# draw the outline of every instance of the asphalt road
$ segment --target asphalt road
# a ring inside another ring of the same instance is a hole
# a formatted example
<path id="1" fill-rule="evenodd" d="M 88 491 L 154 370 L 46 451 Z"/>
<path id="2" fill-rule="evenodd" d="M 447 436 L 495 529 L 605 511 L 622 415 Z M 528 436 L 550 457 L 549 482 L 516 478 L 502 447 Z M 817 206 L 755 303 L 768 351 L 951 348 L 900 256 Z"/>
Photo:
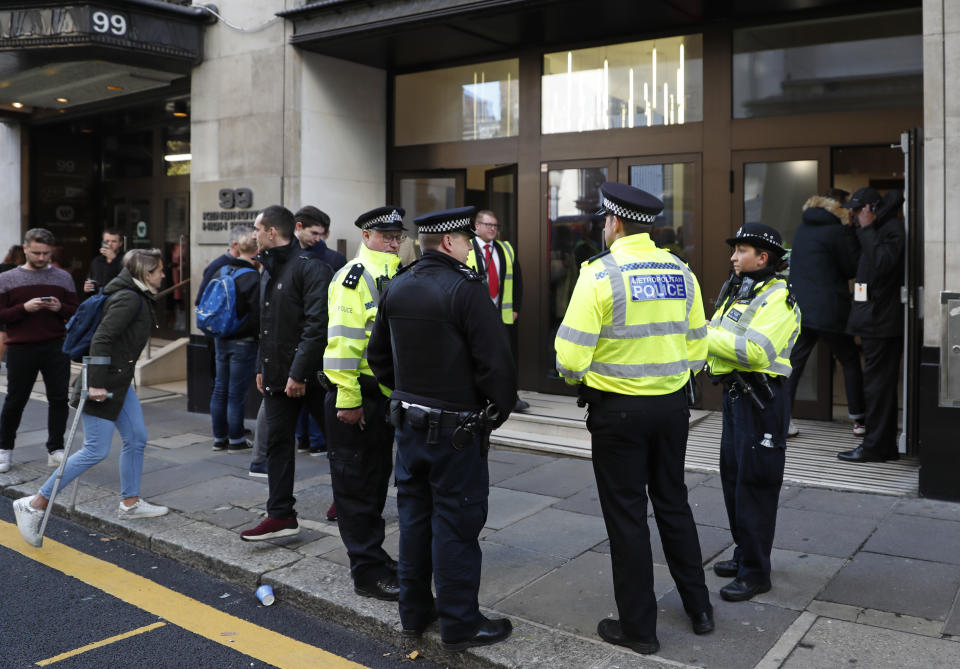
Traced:
<path id="1" fill-rule="evenodd" d="M 311 616 L 279 601 L 268 608 L 260 604 L 253 592 L 54 516 L 49 520 L 43 549 L 37 551 L 23 542 L 16 529 L 11 499 L 0 497 L 0 668 L 52 666 L 58 669 L 147 667 L 156 668 L 210 667 L 220 669 L 276 666 L 346 668 L 359 666 L 379 669 L 406 667 L 440 668 L 420 657 L 411 661 L 407 653 L 332 622 Z M 271 663 L 230 646 L 239 641 L 253 652 L 272 658 Z M 172 604 L 177 624 L 155 613 Z"/>

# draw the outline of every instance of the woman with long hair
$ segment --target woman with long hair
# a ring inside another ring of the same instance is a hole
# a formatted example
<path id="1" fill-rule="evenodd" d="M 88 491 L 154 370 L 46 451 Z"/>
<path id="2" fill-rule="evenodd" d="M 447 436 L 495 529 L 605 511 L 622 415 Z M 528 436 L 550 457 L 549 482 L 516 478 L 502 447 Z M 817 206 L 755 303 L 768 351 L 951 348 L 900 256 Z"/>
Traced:
<path id="1" fill-rule="evenodd" d="M 104 289 L 107 299 L 103 307 L 103 315 L 91 342 L 89 355 L 110 358 L 110 365 L 90 365 L 88 371 L 88 398 L 83 407 L 82 420 L 85 434 L 83 448 L 68 458 L 62 476 L 61 489 L 108 455 L 114 430 L 119 431 L 123 442 L 120 456 L 121 498 L 117 515 L 122 519 L 135 519 L 161 516 L 168 512 L 167 507 L 151 504 L 140 497 L 140 485 L 147 432 L 140 403 L 131 384 L 137 359 L 149 340 L 151 331 L 156 326 L 154 301 L 164 277 L 161 253 L 159 249 L 133 249 L 123 257 L 123 270 Z M 30 544 L 36 541 L 44 510 L 49 502 L 55 478 L 55 471 L 34 496 L 22 498 L 13 503 L 19 531 Z M 74 395 L 79 394 L 79 377 L 74 386 Z"/>

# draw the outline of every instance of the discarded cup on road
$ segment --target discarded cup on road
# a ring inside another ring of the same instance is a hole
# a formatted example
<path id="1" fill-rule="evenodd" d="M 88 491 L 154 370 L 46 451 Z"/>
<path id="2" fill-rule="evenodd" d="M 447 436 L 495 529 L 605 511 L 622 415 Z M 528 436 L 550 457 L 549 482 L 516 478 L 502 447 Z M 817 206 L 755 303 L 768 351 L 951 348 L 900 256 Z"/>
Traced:
<path id="1" fill-rule="evenodd" d="M 275 600 L 275 597 L 271 585 L 261 585 L 256 591 L 256 595 L 259 601 L 265 606 L 269 606 L 273 604 Z"/>

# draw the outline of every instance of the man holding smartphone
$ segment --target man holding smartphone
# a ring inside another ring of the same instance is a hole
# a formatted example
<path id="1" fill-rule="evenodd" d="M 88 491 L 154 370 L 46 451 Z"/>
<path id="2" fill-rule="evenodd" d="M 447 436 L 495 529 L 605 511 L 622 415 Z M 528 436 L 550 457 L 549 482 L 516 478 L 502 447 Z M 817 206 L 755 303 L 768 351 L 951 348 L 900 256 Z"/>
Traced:
<path id="1" fill-rule="evenodd" d="M 53 234 L 42 227 L 28 230 L 24 238 L 25 264 L 0 275 L 0 321 L 7 329 L 7 355 L 8 387 L 0 418 L 0 472 L 8 471 L 11 465 L 14 442 L 23 412 L 39 372 L 43 377 L 48 403 L 48 466 L 56 466 L 62 460 L 68 409 L 69 358 L 62 350 L 66 321 L 76 312 L 78 301 L 72 277 L 65 271 L 52 266 L 50 260 L 55 241 Z"/>
<path id="2" fill-rule="evenodd" d="M 102 237 L 102 242 L 99 250 L 100 255 L 94 258 L 91 264 L 88 278 L 84 284 L 83 291 L 87 296 L 99 292 L 108 283 L 117 276 L 122 268 L 121 255 L 122 238 L 120 232 L 115 229 L 109 228 L 104 230 Z"/>

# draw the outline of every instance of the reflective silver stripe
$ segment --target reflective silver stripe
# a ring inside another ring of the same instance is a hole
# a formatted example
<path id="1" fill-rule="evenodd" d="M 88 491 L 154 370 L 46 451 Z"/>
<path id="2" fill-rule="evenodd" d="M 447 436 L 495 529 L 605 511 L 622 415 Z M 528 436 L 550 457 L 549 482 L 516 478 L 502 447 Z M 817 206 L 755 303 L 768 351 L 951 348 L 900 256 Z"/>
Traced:
<path id="1" fill-rule="evenodd" d="M 701 339 L 707 336 L 708 332 L 706 325 L 700 327 L 689 330 L 687 337 L 688 340 L 696 340 Z"/>
<path id="2" fill-rule="evenodd" d="M 512 311 L 513 305 L 513 303 L 510 303 L 506 302 L 501 305 L 501 310 L 508 310 Z"/>
<path id="3" fill-rule="evenodd" d="M 675 362 L 638 364 L 624 364 L 597 362 L 591 362 L 590 371 L 607 377 L 620 378 L 665 377 L 689 372 L 689 361 L 684 360 Z"/>
<path id="4" fill-rule="evenodd" d="M 561 376 L 565 378 L 569 378 L 579 380 L 583 379 L 586 374 L 586 370 L 578 372 L 574 372 L 568 369 L 563 366 L 557 360 L 556 367 L 557 371 Z"/>
<path id="5" fill-rule="evenodd" d="M 763 371 L 770 373 L 779 374 L 789 378 L 792 370 L 789 366 L 781 363 L 775 362 Z"/>
<path id="6" fill-rule="evenodd" d="M 734 347 L 738 363 L 743 366 L 749 368 L 749 364 L 747 354 L 747 338 L 743 335 L 736 335 L 734 343 Z"/>
<path id="7" fill-rule="evenodd" d="M 765 335 L 755 330 L 749 330 L 745 335 L 746 339 L 758 345 L 763 349 L 769 360 L 772 363 L 776 361 L 778 357 L 777 352 L 773 345 L 772 341 Z"/>
<path id="8" fill-rule="evenodd" d="M 511 245 L 507 243 L 503 242 L 498 242 L 502 249 L 508 257 L 511 267 L 515 261 L 515 257 L 514 252 Z M 507 276 L 507 278 L 512 278 L 512 273 Z"/>
<path id="9" fill-rule="evenodd" d="M 714 315 L 709 324 L 713 327 L 722 327 L 723 323 L 724 311 L 718 310 Z"/>
<path id="10" fill-rule="evenodd" d="M 365 282 L 372 297 L 371 298 L 375 305 L 379 300 L 379 292 L 376 286 L 376 282 L 370 273 L 365 268 L 362 275 Z"/>
<path id="11" fill-rule="evenodd" d="M 590 347 L 595 347 L 600 335 L 578 330 L 566 325 L 561 325 L 557 333 L 557 337 L 573 344 Z"/>
<path id="12" fill-rule="evenodd" d="M 330 326 L 327 333 L 328 339 L 340 336 L 357 340 L 365 340 L 369 333 L 363 328 L 359 328 L 342 325 L 337 325 L 335 326 Z"/>
<path id="13" fill-rule="evenodd" d="M 794 306 L 795 323 L 795 327 L 787 344 L 781 352 L 779 353 L 778 358 L 789 359 L 796 341 L 798 338 L 800 331 L 800 324 L 801 322 L 800 315 Z"/>
<path id="14" fill-rule="evenodd" d="M 329 358 L 325 356 L 323 359 L 323 368 L 333 370 L 354 370 L 358 369 L 360 359 L 352 358 Z"/>
<path id="15" fill-rule="evenodd" d="M 505 282 L 507 280 L 512 280 L 513 278 L 513 273 L 507 273 L 509 274 L 505 274 L 504 278 Z"/>
<path id="16" fill-rule="evenodd" d="M 686 291 L 686 317 L 688 321 L 694 304 L 694 286 L 695 286 L 693 274 L 689 267 L 681 261 L 678 264 L 684 275 Z"/>
<path id="17" fill-rule="evenodd" d="M 689 360 L 689 369 L 696 372 L 700 371 L 706 363 L 706 359 L 698 359 L 694 360 Z"/>
<path id="18" fill-rule="evenodd" d="M 620 325 L 602 326 L 599 337 L 607 339 L 628 339 L 652 336 L 660 336 L 686 334 L 689 330 L 688 322 L 683 321 L 669 321 L 631 325 Z"/>
<path id="19" fill-rule="evenodd" d="M 612 254 L 608 254 L 602 257 L 602 261 L 606 269 L 612 292 L 612 326 L 626 325 L 626 312 L 627 308 L 626 295 L 626 291 L 623 278 L 618 265 Z"/>
<path id="20" fill-rule="evenodd" d="M 748 327 L 750 323 L 762 305 L 772 294 L 782 290 L 787 290 L 786 284 L 778 281 L 772 285 L 767 287 L 753 298 L 745 311 L 739 322 L 744 328 Z"/>

